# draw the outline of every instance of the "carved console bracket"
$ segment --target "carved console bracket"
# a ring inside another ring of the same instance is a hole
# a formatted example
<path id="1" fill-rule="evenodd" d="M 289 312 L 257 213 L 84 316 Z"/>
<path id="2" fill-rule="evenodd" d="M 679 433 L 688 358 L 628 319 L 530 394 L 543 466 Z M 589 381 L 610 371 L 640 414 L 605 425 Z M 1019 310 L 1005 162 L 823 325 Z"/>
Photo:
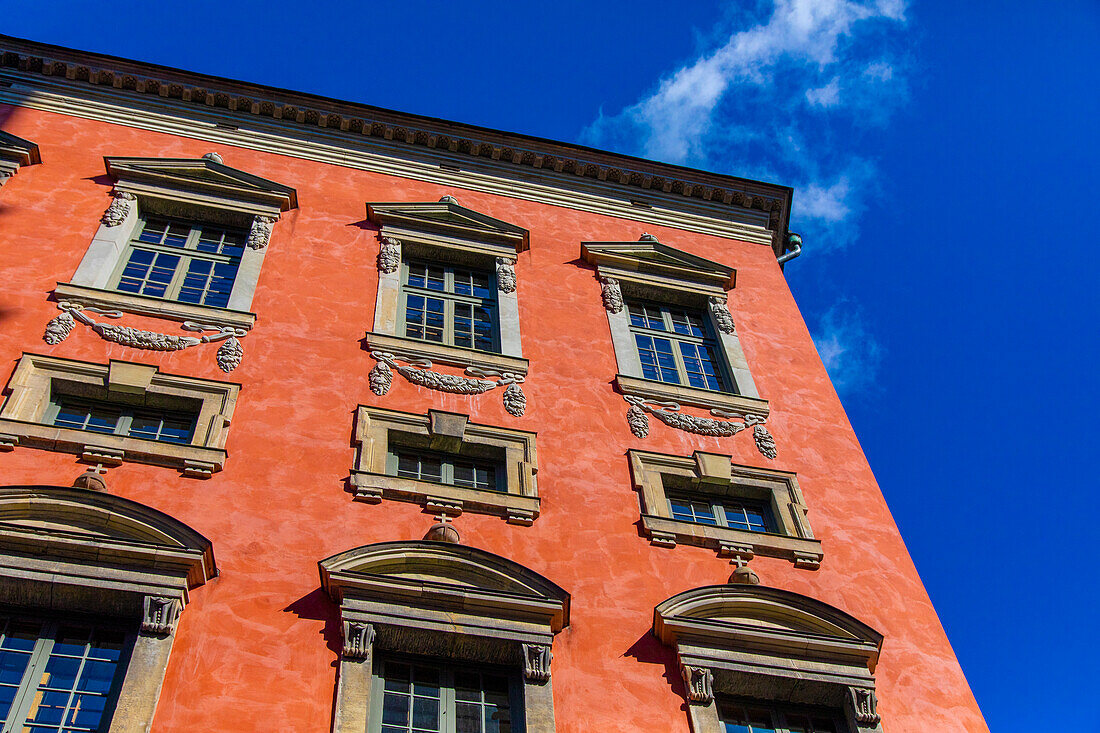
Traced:
<path id="1" fill-rule="evenodd" d="M 86 314 L 91 311 L 109 318 L 121 318 L 124 314 L 120 311 L 106 310 L 62 300 L 57 306 L 62 312 L 47 324 L 43 337 L 46 343 L 56 345 L 65 340 L 74 328 L 77 321 L 85 324 L 105 340 L 128 347 L 156 351 L 177 351 L 204 343 L 223 341 L 216 353 L 216 361 L 219 368 L 226 373 L 233 371 L 242 362 L 243 350 L 239 340 L 248 333 L 245 329 L 186 321 L 180 326 L 185 330 L 195 332 L 213 332 L 197 336 L 180 336 L 164 334 L 96 321 Z"/>
<path id="2" fill-rule="evenodd" d="M 113 200 L 102 216 L 101 223 L 108 227 L 113 227 L 121 225 L 130 214 L 136 200 L 136 196 L 132 193 L 121 191 L 115 191 L 113 194 Z"/>
<path id="3" fill-rule="evenodd" d="M 606 310 L 612 314 L 616 314 L 622 311 L 624 307 L 624 302 L 620 286 L 618 280 L 612 277 L 601 277 L 601 296 L 603 304 Z"/>
<path id="4" fill-rule="evenodd" d="M 342 658 L 347 659 L 364 660 L 370 657 L 376 630 L 372 624 L 348 619 L 344 619 L 342 625 L 343 635 Z"/>
<path id="5" fill-rule="evenodd" d="M 263 249 L 267 246 L 275 224 L 278 220 L 275 216 L 257 215 L 254 218 L 246 243 L 249 248 L 256 250 Z"/>
<path id="6" fill-rule="evenodd" d="M 709 668 L 686 665 L 681 664 L 681 672 L 685 685 L 687 695 L 689 702 L 694 704 L 709 705 L 714 701 L 713 682 L 713 674 Z"/>
<path id="7" fill-rule="evenodd" d="M 368 375 L 371 389 L 376 395 L 385 396 L 392 385 L 393 371 L 397 371 L 408 381 L 415 385 L 455 394 L 472 395 L 482 394 L 500 386 L 506 386 L 502 398 L 505 409 L 513 416 L 520 417 L 525 413 L 526 397 L 520 385 L 525 379 L 524 375 L 508 372 L 498 373 L 471 366 L 466 367 L 465 373 L 474 378 L 431 372 L 432 362 L 428 359 L 398 355 L 390 352 L 373 351 L 369 353 L 377 362 Z"/>
<path id="8" fill-rule="evenodd" d="M 182 609 L 182 605 L 180 599 L 154 596 L 145 596 L 144 601 L 144 609 L 141 627 L 141 632 L 157 635 L 168 635 L 174 633 L 179 616 Z"/>
<path id="9" fill-rule="evenodd" d="M 736 413 L 713 408 L 710 414 L 722 418 L 740 418 L 743 422 L 726 419 L 703 418 L 680 413 L 681 406 L 677 402 L 647 400 L 638 396 L 624 395 L 624 399 L 630 406 L 627 412 L 627 420 L 633 434 L 640 439 L 648 436 L 650 427 L 649 416 L 653 416 L 666 425 L 683 431 L 711 437 L 731 437 L 752 426 L 754 440 L 758 451 L 768 459 L 776 459 L 777 453 L 774 439 L 765 427 L 766 418 L 757 415 Z"/>
<path id="10" fill-rule="evenodd" d="M 528 644 L 523 645 L 524 667 L 524 678 L 531 682 L 542 684 L 550 680 L 551 673 L 551 665 L 552 655 L 550 646 L 542 644 Z"/>

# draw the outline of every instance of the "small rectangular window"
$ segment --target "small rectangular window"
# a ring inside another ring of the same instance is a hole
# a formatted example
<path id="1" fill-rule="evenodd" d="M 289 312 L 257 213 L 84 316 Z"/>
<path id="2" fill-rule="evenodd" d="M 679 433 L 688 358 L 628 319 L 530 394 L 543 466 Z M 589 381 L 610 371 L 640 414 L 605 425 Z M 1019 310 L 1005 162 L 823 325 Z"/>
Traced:
<path id="1" fill-rule="evenodd" d="M 120 665 L 127 635 L 120 630 L 74 624 L 0 618 L 0 722 L 3 730 L 65 733 L 106 729 L 111 705 L 118 691 L 123 671 Z"/>
<path id="2" fill-rule="evenodd" d="M 518 704 L 517 677 L 500 670 L 485 668 L 443 665 L 401 660 L 383 660 L 380 674 L 382 693 L 380 707 L 372 717 L 371 731 L 375 733 L 519 733 L 519 727 L 513 724 L 513 710 Z"/>
<path id="3" fill-rule="evenodd" d="M 113 286 L 117 291 L 150 296 L 186 303 L 219 307 L 227 307 L 247 237 L 244 231 L 204 224 L 193 224 L 151 217 L 140 222 L 135 235 L 131 240 L 120 271 L 116 275 Z"/>
<path id="4" fill-rule="evenodd" d="M 52 398 L 51 407 L 54 412 L 52 423 L 57 426 L 180 444 L 190 444 L 193 437 L 198 413 L 183 411 L 129 406 L 67 395 L 57 395 Z"/>
<path id="5" fill-rule="evenodd" d="M 651 380 L 715 391 L 729 391 L 729 381 L 725 376 L 715 339 L 703 314 L 699 312 L 665 305 L 636 302 L 629 302 L 628 306 L 629 320 L 642 368 L 642 376 Z"/>
<path id="6" fill-rule="evenodd" d="M 762 502 L 725 499 L 720 502 L 686 498 L 674 495 L 669 497 L 670 511 L 674 519 L 715 526 L 721 526 L 753 532 L 774 532 L 770 509 Z"/>
<path id="7" fill-rule="evenodd" d="M 395 465 L 394 474 L 400 477 L 445 484 L 454 486 L 504 492 L 500 478 L 503 473 L 499 464 L 489 459 L 469 458 L 452 455 L 407 449 L 395 446 L 390 463 Z"/>
<path id="8" fill-rule="evenodd" d="M 488 352 L 499 353 L 498 323 L 495 278 L 489 272 L 453 266 L 411 261 L 403 264 L 404 279 L 402 284 L 404 331 L 406 337 Z"/>

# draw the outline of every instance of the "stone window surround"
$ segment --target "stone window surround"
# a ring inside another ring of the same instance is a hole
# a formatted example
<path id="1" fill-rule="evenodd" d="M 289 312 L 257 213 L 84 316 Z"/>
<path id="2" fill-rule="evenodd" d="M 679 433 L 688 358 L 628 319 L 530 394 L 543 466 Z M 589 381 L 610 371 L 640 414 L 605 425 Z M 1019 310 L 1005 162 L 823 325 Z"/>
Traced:
<path id="1" fill-rule="evenodd" d="M 41 162 L 40 150 L 37 144 L 0 130 L 0 187 L 18 172 L 20 167 L 37 164 Z"/>
<path id="2" fill-rule="evenodd" d="M 36 354 L 23 354 L 8 384 L 9 395 L 0 408 L 0 451 L 22 446 L 78 454 L 85 463 L 113 466 L 129 461 L 173 467 L 190 477 L 209 478 L 223 467 L 227 455 L 224 446 L 239 390 L 238 384 L 161 373 L 156 366 L 113 360 L 106 365 Z M 41 423 L 49 407 L 55 381 L 64 383 L 67 393 L 85 393 L 99 397 L 120 397 L 129 402 L 151 395 L 173 399 L 195 400 L 201 403 L 191 444 L 185 445 L 49 425 Z"/>
<path id="3" fill-rule="evenodd" d="M 218 575 L 210 541 L 179 521 L 136 502 L 93 490 L 50 486 L 0 486 L 0 602 L 17 614 L 92 615 L 128 620 L 134 630 L 121 663 L 125 670 L 109 728 L 112 733 L 144 733 L 150 729 L 165 675 L 178 621 L 189 599 L 189 592 Z"/>
<path id="4" fill-rule="evenodd" d="M 253 327 L 257 316 L 250 311 L 265 254 L 271 225 L 263 230 L 264 222 L 276 222 L 283 210 L 296 207 L 296 195 L 292 189 L 268 193 L 237 191 L 227 186 L 149 174 L 134 167 L 145 162 L 166 166 L 173 164 L 207 167 L 216 171 L 230 171 L 256 181 L 264 180 L 222 165 L 215 153 L 213 157 L 195 160 L 106 158 L 107 172 L 115 177 L 113 209 L 119 201 L 120 220 L 112 221 L 105 215 L 80 263 L 69 282 L 58 282 L 54 291 L 56 299 L 93 307 L 183 321 L 196 321 L 249 330 Z M 251 241 L 244 249 L 228 304 L 225 308 L 183 303 L 155 297 L 114 291 L 111 284 L 143 216 L 157 215 L 194 222 L 209 223 L 250 231 L 263 229 L 262 246 L 257 246 Z"/>
<path id="5" fill-rule="evenodd" d="M 523 716 L 525 733 L 551 733 L 555 730 L 551 673 L 551 649 L 554 636 L 569 624 L 569 594 L 541 576 L 512 561 L 475 548 L 442 542 L 419 541 L 378 543 L 340 553 L 319 562 L 322 587 L 340 609 L 342 641 L 332 733 L 362 733 L 366 728 L 372 706 L 374 652 L 413 654 L 443 660 L 509 666 L 523 673 Z M 411 570 L 402 576 L 403 566 Z"/>
<path id="6" fill-rule="evenodd" d="M 734 464 L 731 456 L 695 451 L 690 458 L 630 449 L 628 453 L 635 487 L 639 495 L 643 531 L 654 545 L 666 547 L 687 544 L 715 549 L 720 555 L 748 561 L 757 554 L 791 560 L 797 568 L 818 569 L 823 557 L 821 542 L 814 537 L 807 518 L 808 509 L 794 473 Z M 765 533 L 673 519 L 666 492 L 665 476 L 680 478 L 692 482 L 688 495 L 703 500 L 719 500 L 726 496 L 764 501 L 768 505 L 779 532 Z"/>
<path id="7" fill-rule="evenodd" d="M 683 679 L 692 733 L 721 733 L 726 729 L 719 716 L 717 698 L 725 695 L 794 704 L 827 707 L 842 714 L 847 723 L 847 733 L 883 733 L 876 700 L 874 672 L 883 639 L 881 634 L 841 610 L 806 596 L 767 586 L 731 584 L 701 587 L 682 592 L 655 606 L 653 633 L 661 641 L 675 650 Z"/>
<path id="8" fill-rule="evenodd" d="M 351 472 L 351 482 L 355 499 L 369 503 L 390 499 L 421 504 L 429 512 L 457 517 L 464 511 L 501 516 L 511 524 L 530 526 L 539 515 L 540 500 L 538 495 L 535 433 L 468 422 L 468 415 L 432 410 L 423 415 L 361 405 L 357 409 L 354 441 L 357 447 L 355 464 Z M 447 485 L 390 475 L 387 471 L 387 456 L 390 451 L 391 433 L 402 433 L 429 439 L 429 448 L 454 454 L 462 445 L 483 447 L 504 452 L 504 491 L 494 491 Z"/>
<path id="9" fill-rule="evenodd" d="M 650 235 L 644 235 L 640 242 L 584 242 L 581 247 L 581 257 L 595 268 L 597 278 L 603 283 L 611 279 L 616 283 L 622 302 L 637 299 L 691 308 L 702 313 L 715 337 L 724 362 L 723 367 L 734 383 L 736 394 L 665 383 L 644 378 L 626 307 L 605 308 L 618 367 L 616 386 L 622 394 L 655 400 L 767 417 L 768 402 L 760 398 L 735 329 L 723 329 L 717 319 L 716 308 L 726 309 L 727 291 L 733 287 L 736 279 L 736 270 L 660 244 Z M 647 249 L 684 259 L 682 263 L 668 264 L 647 260 L 636 253 Z"/>
<path id="10" fill-rule="evenodd" d="M 513 277 L 517 256 L 528 248 L 528 231 L 462 207 L 449 196 L 436 203 L 417 202 L 392 204 L 372 203 L 367 205 L 368 219 L 379 226 L 379 248 L 378 288 L 372 332 L 366 334 L 368 349 L 429 360 L 461 368 L 472 367 L 490 372 L 527 375 L 529 362 L 522 357 L 517 288 L 499 288 L 501 266 L 507 268 Z M 405 337 L 397 328 L 404 318 L 401 312 L 403 263 L 408 259 L 440 261 L 484 270 L 499 276 L 496 300 L 500 354 Z M 426 211 L 461 212 L 493 223 L 494 231 L 441 224 L 415 215 L 417 208 Z M 402 265 L 386 265 L 387 257 Z"/>

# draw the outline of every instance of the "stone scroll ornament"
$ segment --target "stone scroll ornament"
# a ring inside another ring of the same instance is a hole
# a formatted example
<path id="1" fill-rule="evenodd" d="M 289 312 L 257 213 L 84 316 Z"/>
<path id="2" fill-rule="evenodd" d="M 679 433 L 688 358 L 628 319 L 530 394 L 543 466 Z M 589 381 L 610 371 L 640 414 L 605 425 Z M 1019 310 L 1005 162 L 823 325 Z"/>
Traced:
<path id="1" fill-rule="evenodd" d="M 520 385 L 526 379 L 523 375 L 507 372 L 498 373 L 471 366 L 464 370 L 470 377 L 440 373 L 431 370 L 432 362 L 427 359 L 397 355 L 389 352 L 372 351 L 370 355 L 378 362 L 370 371 L 368 378 L 371 390 L 377 395 L 384 396 L 391 388 L 394 370 L 415 385 L 453 394 L 470 395 L 482 394 L 500 386 L 506 387 L 502 398 L 505 409 L 515 417 L 522 417 L 526 408 L 526 397 Z"/>
<path id="2" fill-rule="evenodd" d="M 754 441 L 759 452 L 768 459 L 776 459 L 777 453 L 775 441 L 764 425 L 765 418 L 750 414 L 744 415 L 713 408 L 710 414 L 722 418 L 740 418 L 743 422 L 727 419 L 715 419 L 687 415 L 680 412 L 681 407 L 677 402 L 653 401 L 626 394 L 623 399 L 630 405 L 627 411 L 627 420 L 633 434 L 641 439 L 649 435 L 650 415 L 668 426 L 684 431 L 711 437 L 731 437 L 752 426 Z"/>
<path id="3" fill-rule="evenodd" d="M 243 349 L 239 340 L 248 333 L 244 329 L 185 321 L 181 327 L 185 330 L 195 332 L 215 332 L 196 336 L 179 336 L 148 331 L 96 321 L 88 315 L 89 312 L 112 318 L 121 318 L 124 314 L 120 311 L 105 310 L 65 301 L 57 304 L 62 312 L 47 324 L 43 338 L 46 343 L 53 345 L 59 344 L 67 338 L 78 321 L 88 326 L 104 340 L 133 348 L 155 351 L 178 351 L 205 343 L 223 341 L 215 356 L 218 367 L 224 372 L 229 373 L 239 366 L 243 358 Z"/>

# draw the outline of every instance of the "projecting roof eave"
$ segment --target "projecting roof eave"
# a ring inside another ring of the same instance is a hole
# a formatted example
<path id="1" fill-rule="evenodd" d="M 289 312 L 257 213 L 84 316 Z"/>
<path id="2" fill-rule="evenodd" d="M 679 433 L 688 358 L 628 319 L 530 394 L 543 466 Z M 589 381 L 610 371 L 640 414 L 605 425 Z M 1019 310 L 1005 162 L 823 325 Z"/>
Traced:
<path id="1" fill-rule="evenodd" d="M 229 114 L 265 116 L 310 126 L 399 141 L 510 165 L 549 170 L 636 190 L 675 195 L 719 205 L 767 213 L 773 249 L 779 254 L 785 250 L 793 190 L 786 186 L 700 170 L 522 134 L 508 132 L 246 82 L 0 35 L 0 73 L 9 68 L 144 95 L 160 96 Z"/>

